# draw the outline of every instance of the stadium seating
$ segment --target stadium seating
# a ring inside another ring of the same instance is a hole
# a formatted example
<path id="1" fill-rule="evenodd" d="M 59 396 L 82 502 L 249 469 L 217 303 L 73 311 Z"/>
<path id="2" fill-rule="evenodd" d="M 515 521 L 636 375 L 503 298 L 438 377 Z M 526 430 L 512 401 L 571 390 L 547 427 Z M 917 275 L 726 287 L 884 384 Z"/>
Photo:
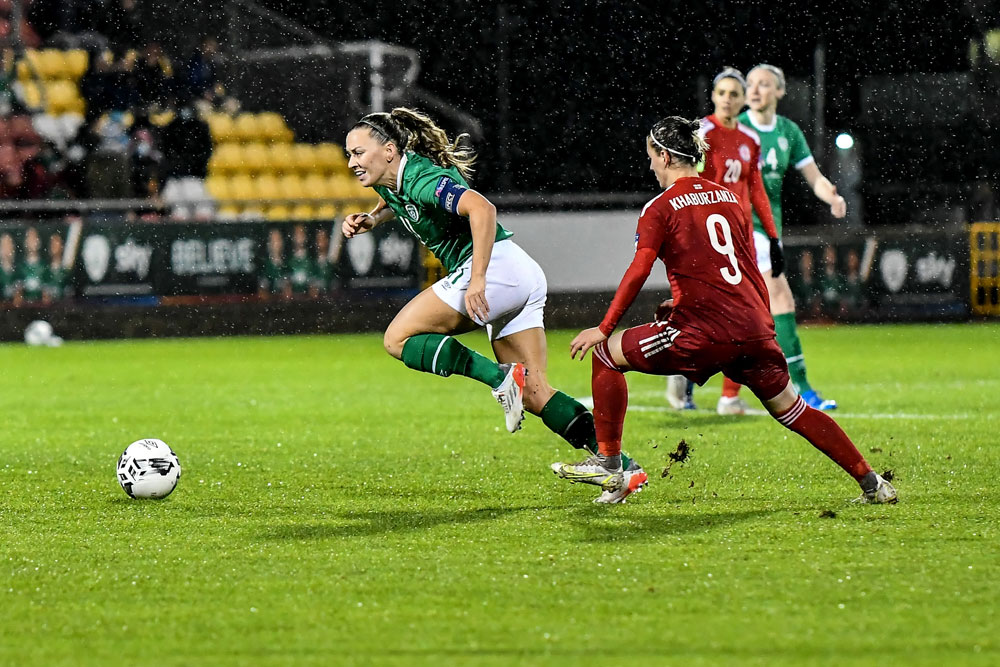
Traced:
<path id="1" fill-rule="evenodd" d="M 27 49 L 23 58 L 16 62 L 17 81 L 15 88 L 27 108 L 40 110 L 54 116 L 70 113 L 84 115 L 85 103 L 80 93 L 79 81 L 88 68 L 88 56 L 86 51 L 81 50 Z"/>
<path id="2" fill-rule="evenodd" d="M 346 208 L 330 200 L 338 198 L 360 198 L 374 203 L 374 194 L 360 186 L 347 168 L 347 160 L 343 149 L 334 143 L 307 144 L 294 142 L 294 136 L 283 118 L 275 112 L 243 113 L 233 116 L 213 111 L 205 116 L 213 138 L 214 148 L 208 167 L 207 191 L 220 205 L 220 216 L 224 210 L 227 217 L 265 216 L 271 220 L 288 219 L 300 220 L 330 218 Z M 352 203 L 350 209 L 358 208 L 358 203 Z"/>

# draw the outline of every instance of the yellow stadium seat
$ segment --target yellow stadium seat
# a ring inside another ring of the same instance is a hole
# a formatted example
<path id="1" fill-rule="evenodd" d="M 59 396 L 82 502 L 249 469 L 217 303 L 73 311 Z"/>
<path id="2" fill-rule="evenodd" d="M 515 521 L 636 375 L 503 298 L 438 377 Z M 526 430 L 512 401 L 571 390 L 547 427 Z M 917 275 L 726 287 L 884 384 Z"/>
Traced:
<path id="1" fill-rule="evenodd" d="M 356 181 L 355 176 L 348 177 L 338 174 L 332 176 L 328 179 L 330 191 L 332 192 L 334 197 L 341 198 L 346 198 L 354 196 L 354 189 L 352 181 Z"/>
<path id="2" fill-rule="evenodd" d="M 228 189 L 231 200 L 242 203 L 249 203 L 256 199 L 256 189 L 254 181 L 249 175 L 241 173 L 234 176 L 229 180 Z"/>
<path id="3" fill-rule="evenodd" d="M 321 143 L 316 145 L 314 150 L 318 167 L 322 170 L 329 173 L 346 170 L 347 166 L 347 160 L 345 154 L 344 149 L 337 145 L 332 143 Z"/>
<path id="4" fill-rule="evenodd" d="M 288 127 L 281 115 L 275 112 L 263 112 L 257 115 L 257 126 L 261 135 L 263 140 L 281 143 L 287 143 L 293 141 L 293 133 Z"/>
<path id="5" fill-rule="evenodd" d="M 318 173 L 314 172 L 309 172 L 303 179 L 302 183 L 306 198 L 314 201 L 330 199 L 333 195 L 328 180 Z"/>
<path id="6" fill-rule="evenodd" d="M 245 142 L 252 142 L 261 141 L 263 137 L 257 122 L 257 118 L 255 114 L 247 113 L 239 113 L 234 120 L 234 129 L 237 140 Z"/>
<path id="7" fill-rule="evenodd" d="M 209 171 L 213 174 L 221 174 L 238 171 L 243 167 L 243 159 L 241 145 L 234 143 L 224 143 L 215 146 L 208 164 Z"/>
<path id="8" fill-rule="evenodd" d="M 291 143 L 274 143 L 269 147 L 270 155 L 269 161 L 271 168 L 278 172 L 285 173 L 295 170 L 295 158 Z"/>
<path id="9" fill-rule="evenodd" d="M 218 208 L 216 215 L 219 219 L 234 220 L 240 216 L 241 210 L 239 207 L 229 205 L 225 205 Z"/>
<path id="10" fill-rule="evenodd" d="M 322 204 L 314 208 L 314 219 L 318 219 L 331 220 L 337 217 L 338 213 L 337 207 L 329 203 L 327 204 Z"/>
<path id="11" fill-rule="evenodd" d="M 217 201 L 225 201 L 230 200 L 228 182 L 226 178 L 220 176 L 212 175 L 205 180 L 205 187 L 208 194 Z"/>
<path id="12" fill-rule="evenodd" d="M 235 141 L 236 135 L 233 118 L 224 113 L 212 113 L 207 116 L 205 120 L 209 124 L 210 132 L 215 143 L 220 144 Z"/>
<path id="13" fill-rule="evenodd" d="M 257 177 L 255 181 L 256 196 L 258 199 L 266 201 L 277 200 L 281 198 L 281 191 L 278 179 L 272 175 L 264 174 Z"/>
<path id="14" fill-rule="evenodd" d="M 291 210 L 290 218 L 294 220 L 307 220 L 314 219 L 316 211 L 311 205 L 302 203 L 294 205 Z"/>
<path id="15" fill-rule="evenodd" d="M 266 211 L 266 215 L 268 219 L 276 221 L 291 220 L 291 210 L 286 206 L 282 204 L 279 204 L 268 207 Z"/>
<path id="16" fill-rule="evenodd" d="M 279 177 L 279 186 L 282 198 L 293 200 L 301 199 L 305 198 L 305 192 L 302 180 L 298 175 L 292 174 L 287 174 Z"/>
<path id="17" fill-rule="evenodd" d="M 80 99 L 76 85 L 68 80 L 57 80 L 49 82 L 45 87 L 46 97 L 46 108 L 48 112 L 53 115 L 59 115 L 70 112 L 78 112 Z"/>
<path id="18" fill-rule="evenodd" d="M 316 170 L 317 166 L 316 154 L 313 146 L 309 144 L 297 143 L 292 146 L 294 166 L 299 172 L 311 172 Z"/>
<path id="19" fill-rule="evenodd" d="M 257 142 L 246 144 L 242 146 L 242 169 L 253 172 L 262 172 L 267 170 L 270 165 L 270 154 L 267 148 L 264 144 Z"/>
<path id="20" fill-rule="evenodd" d="M 44 49 L 38 52 L 38 62 L 41 76 L 48 80 L 63 79 L 69 77 L 69 70 L 63 52 L 59 50 L 51 49 Z"/>
<path id="21" fill-rule="evenodd" d="M 72 49 L 64 52 L 65 66 L 69 78 L 78 81 L 87 71 L 89 64 L 88 51 L 81 49 Z"/>
<path id="22" fill-rule="evenodd" d="M 42 92 L 40 86 L 33 81 L 20 81 L 21 95 L 21 99 L 25 106 L 32 110 L 39 109 L 42 104 Z"/>

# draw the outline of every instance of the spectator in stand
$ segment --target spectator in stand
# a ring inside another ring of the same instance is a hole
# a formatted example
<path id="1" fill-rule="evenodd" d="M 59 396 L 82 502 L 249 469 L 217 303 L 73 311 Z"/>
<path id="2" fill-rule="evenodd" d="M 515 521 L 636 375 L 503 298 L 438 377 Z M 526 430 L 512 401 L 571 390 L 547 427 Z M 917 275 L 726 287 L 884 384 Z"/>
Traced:
<path id="1" fill-rule="evenodd" d="M 145 108 L 156 107 L 163 108 L 171 94 L 173 70 L 169 59 L 165 56 L 159 43 L 151 42 L 145 47 L 143 54 L 134 71 L 136 88 L 138 95 L 138 105 Z"/>
<path id="2" fill-rule="evenodd" d="M 41 258 L 40 251 L 41 244 L 39 235 L 35 227 L 28 227 L 25 232 L 24 243 L 25 256 L 17 270 L 16 289 L 14 301 L 15 305 L 19 305 L 23 302 L 37 302 L 43 299 L 43 280 L 46 270 L 45 265 Z"/>
<path id="3" fill-rule="evenodd" d="M 192 104 L 186 103 L 178 110 L 174 119 L 161 130 L 162 151 L 166 165 L 166 181 L 162 194 L 164 202 L 175 205 L 173 212 L 174 217 L 187 218 L 209 218 L 213 211 L 209 202 L 210 198 L 204 186 L 208 162 L 213 148 L 212 139 L 208 124 L 198 116 Z"/>
<path id="4" fill-rule="evenodd" d="M 135 57 L 134 53 L 126 53 L 116 61 L 114 52 L 106 50 L 94 55 L 91 60 L 92 65 L 80 80 L 80 92 L 86 103 L 85 122 L 91 122 L 110 110 L 123 110 L 133 107 L 137 98 L 135 89 L 132 82 Z"/>
<path id="5" fill-rule="evenodd" d="M 212 38 L 206 38 L 200 47 L 193 50 L 184 67 L 184 74 L 186 78 L 185 84 L 189 94 L 194 99 L 204 97 L 214 92 L 218 75 L 220 54 L 217 41 Z"/>
<path id="6" fill-rule="evenodd" d="M 12 235 L 4 231 L 0 236 L 0 298 L 4 301 L 12 301 L 16 298 L 17 284 L 16 250 Z"/>
<path id="7" fill-rule="evenodd" d="M 95 198 L 127 198 L 132 196 L 130 178 L 129 153 L 130 140 L 123 111 L 112 111 L 90 124 L 97 143 L 94 150 L 89 153 L 85 165 L 86 190 L 89 196 Z"/>
<path id="8" fill-rule="evenodd" d="M 130 164 L 131 184 L 133 195 L 140 198 L 154 198 L 160 195 L 162 177 L 162 167 L 163 157 L 161 153 L 156 147 L 154 134 L 151 129 L 145 127 L 133 128 L 130 138 Z"/>

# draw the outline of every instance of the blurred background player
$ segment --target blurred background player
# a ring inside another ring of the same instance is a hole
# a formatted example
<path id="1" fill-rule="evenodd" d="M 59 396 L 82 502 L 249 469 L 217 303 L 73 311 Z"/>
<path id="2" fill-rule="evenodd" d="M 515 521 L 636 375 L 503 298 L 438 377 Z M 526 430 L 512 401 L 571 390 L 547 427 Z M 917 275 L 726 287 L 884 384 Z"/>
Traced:
<path id="1" fill-rule="evenodd" d="M 777 103 L 785 96 L 786 84 L 783 70 L 772 65 L 762 64 L 752 68 L 747 77 L 749 109 L 741 114 L 739 119 L 754 128 L 761 142 L 761 174 L 779 237 L 782 230 L 781 188 L 790 165 L 800 172 L 817 198 L 829 205 L 831 214 L 836 218 L 845 218 L 846 202 L 837 192 L 836 187 L 820 172 L 800 128 L 791 120 L 776 113 Z M 836 401 L 823 399 L 812 387 L 807 378 L 804 356 L 796 327 L 794 298 L 786 275 L 773 272 L 767 249 L 764 226 L 755 211 L 753 218 L 758 267 L 763 275 L 767 286 L 778 342 L 785 354 L 792 380 L 802 397 L 811 407 L 822 410 L 831 410 L 837 407 Z"/>
<path id="2" fill-rule="evenodd" d="M 747 84 L 739 70 L 728 67 L 714 77 L 712 95 L 714 112 L 702 120 L 700 134 L 707 143 L 702 176 L 728 189 L 737 195 L 749 221 L 755 210 L 766 237 L 764 250 L 769 267 L 776 276 L 781 274 L 784 262 L 777 231 L 759 167 L 761 156 L 760 139 L 752 129 L 738 120 L 738 116 L 744 105 Z M 743 415 L 748 407 L 738 396 L 740 385 L 724 377 L 722 393 L 717 405 L 718 414 Z M 678 378 L 670 378 L 667 384 L 667 400 L 676 409 L 693 409 L 692 383 Z"/>
<path id="3" fill-rule="evenodd" d="M 396 108 L 390 113 L 371 113 L 357 122 L 345 138 L 349 164 L 361 184 L 375 190 L 381 199 L 371 212 L 348 214 L 341 227 L 348 239 L 396 218 L 441 261 L 448 274 L 412 299 L 393 319 L 384 334 L 385 351 L 412 369 L 442 376 L 460 374 L 488 385 L 504 410 L 507 429 L 512 433 L 520 428 L 524 409 L 541 417 L 545 426 L 577 448 L 597 452 L 592 414 L 579 402 L 549 385 L 543 311 L 547 296 L 547 281 L 539 265 L 509 238 L 513 235 L 497 222 L 495 206 L 467 184 L 475 154 L 457 138 L 454 142 L 429 117 L 406 108 Z M 461 344 L 453 336 L 485 326 L 497 361 L 493 361 Z M 627 487 L 603 490 L 597 502 L 619 503 L 631 492 Z M 622 474 L 645 482 L 646 472 L 629 460 Z"/>
<path id="4" fill-rule="evenodd" d="M 767 304 L 767 292 L 756 262 L 749 217 L 734 193 L 700 176 L 695 168 L 707 146 L 698 133 L 699 123 L 674 116 L 658 121 L 646 139 L 650 168 L 665 191 L 644 206 L 636 230 L 636 253 L 601 324 L 578 334 L 571 343 L 571 358 L 592 348 L 592 388 L 599 453 L 579 463 L 556 463 L 551 466 L 558 476 L 571 481 L 600 485 L 605 489 L 622 483 L 620 452 L 629 391 L 623 372 L 630 370 L 659 375 L 682 374 L 702 383 L 719 371 L 748 386 L 780 424 L 802 436 L 851 475 L 862 488 L 861 503 L 896 503 L 896 489 L 874 471 L 836 422 L 824 413 L 807 405 L 791 382 L 784 356 L 775 339 L 774 325 Z M 620 319 L 640 291 L 657 259 L 664 263 L 672 289 L 672 306 L 658 309 L 661 320 L 614 333 Z"/>

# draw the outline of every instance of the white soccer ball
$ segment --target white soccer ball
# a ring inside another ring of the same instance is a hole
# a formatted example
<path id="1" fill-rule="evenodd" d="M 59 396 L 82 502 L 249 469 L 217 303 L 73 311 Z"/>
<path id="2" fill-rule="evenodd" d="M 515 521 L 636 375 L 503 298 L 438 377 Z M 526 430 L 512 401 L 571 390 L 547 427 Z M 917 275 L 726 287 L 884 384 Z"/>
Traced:
<path id="1" fill-rule="evenodd" d="M 174 490 L 181 475 L 181 467 L 177 456 L 166 443 L 157 439 L 148 438 L 136 441 L 129 445 L 119 458 L 117 469 L 118 481 L 126 493 L 133 498 L 164 498 Z"/>
<path id="2" fill-rule="evenodd" d="M 54 332 L 52 326 L 47 321 L 41 320 L 36 320 L 29 323 L 24 332 L 24 340 L 27 345 L 32 346 L 38 346 L 47 345 L 49 340 L 53 337 Z"/>

